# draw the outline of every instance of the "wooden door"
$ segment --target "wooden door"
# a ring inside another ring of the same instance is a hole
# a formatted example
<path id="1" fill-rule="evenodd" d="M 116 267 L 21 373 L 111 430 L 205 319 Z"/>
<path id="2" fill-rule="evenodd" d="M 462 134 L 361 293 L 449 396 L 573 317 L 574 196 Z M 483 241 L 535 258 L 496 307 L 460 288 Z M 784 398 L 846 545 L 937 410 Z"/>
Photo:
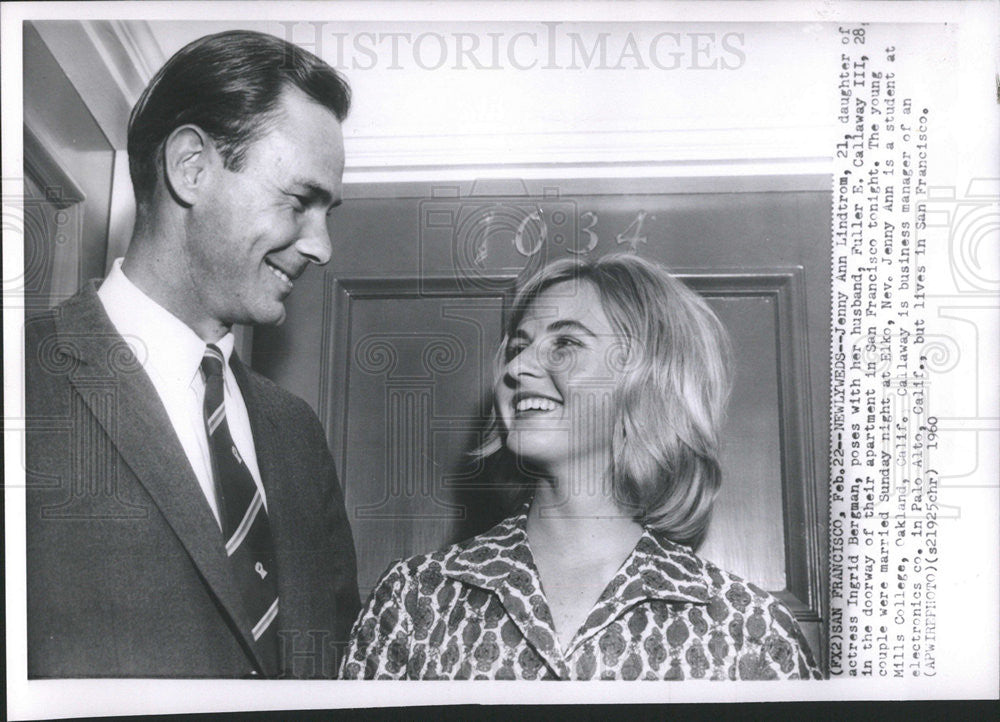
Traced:
<path id="1" fill-rule="evenodd" d="M 492 479 L 467 456 L 481 438 L 493 358 L 513 280 L 556 258 L 626 251 L 665 263 L 708 299 L 733 337 L 738 367 L 723 450 L 723 487 L 701 555 L 783 597 L 800 619 L 818 657 L 825 654 L 819 631 L 824 608 L 825 506 L 820 506 L 827 483 L 830 193 L 822 192 L 669 193 L 641 183 L 609 193 L 606 186 L 570 194 L 559 191 L 574 184 L 468 184 L 410 189 L 407 197 L 351 199 L 330 220 L 335 253 L 329 269 L 307 273 L 296 285 L 284 326 L 255 331 L 253 366 L 313 404 L 325 426 L 342 481 L 358 553 L 362 597 L 392 560 L 435 549 L 484 530 L 504 515 Z"/>

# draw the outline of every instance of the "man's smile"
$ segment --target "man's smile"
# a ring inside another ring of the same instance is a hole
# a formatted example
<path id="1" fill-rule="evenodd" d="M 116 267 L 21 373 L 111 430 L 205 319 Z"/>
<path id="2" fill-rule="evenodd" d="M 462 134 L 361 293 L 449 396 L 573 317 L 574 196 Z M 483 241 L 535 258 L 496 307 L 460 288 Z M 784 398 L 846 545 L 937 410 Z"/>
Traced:
<path id="1" fill-rule="evenodd" d="M 286 285 L 289 290 L 294 286 L 292 278 L 297 276 L 299 274 L 290 274 L 280 268 L 269 259 L 265 258 L 264 262 L 271 272 Z"/>

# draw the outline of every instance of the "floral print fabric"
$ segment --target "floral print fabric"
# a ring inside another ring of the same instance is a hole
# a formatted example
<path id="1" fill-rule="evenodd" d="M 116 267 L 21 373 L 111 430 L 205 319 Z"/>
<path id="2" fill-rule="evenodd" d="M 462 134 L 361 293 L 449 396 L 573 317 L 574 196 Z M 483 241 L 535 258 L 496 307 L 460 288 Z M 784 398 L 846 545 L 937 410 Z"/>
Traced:
<path id="1" fill-rule="evenodd" d="M 640 679 L 659 680 L 710 679 L 714 680 L 805 679 L 821 677 L 796 622 L 784 605 L 768 593 L 698 558 L 686 547 L 671 542 L 647 529 L 566 649 L 561 650 L 525 534 L 526 513 L 521 512 L 483 534 L 438 552 L 394 563 L 381 577 L 354 627 L 340 676 L 350 679 Z"/>

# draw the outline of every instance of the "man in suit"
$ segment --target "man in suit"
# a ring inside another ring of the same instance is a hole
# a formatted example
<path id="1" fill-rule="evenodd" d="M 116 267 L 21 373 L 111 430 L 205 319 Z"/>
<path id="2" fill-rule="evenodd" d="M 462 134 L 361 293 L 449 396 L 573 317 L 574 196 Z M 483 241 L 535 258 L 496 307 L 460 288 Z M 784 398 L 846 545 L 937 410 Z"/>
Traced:
<path id="1" fill-rule="evenodd" d="M 178 52 L 155 76 L 131 113 L 128 132 L 130 172 L 137 201 L 136 224 L 128 250 L 101 284 L 91 283 L 64 304 L 26 323 L 28 668 L 30 677 L 132 676 L 151 677 L 223 677 L 334 676 L 339 662 L 335 650 L 346 638 L 359 607 L 355 553 L 343 499 L 321 425 L 307 404 L 252 371 L 233 354 L 233 323 L 280 323 L 295 279 L 310 265 L 329 261 L 328 213 L 340 202 L 344 156 L 341 123 L 349 109 L 350 89 L 336 71 L 310 53 L 270 35 L 232 31 L 199 39 Z"/>

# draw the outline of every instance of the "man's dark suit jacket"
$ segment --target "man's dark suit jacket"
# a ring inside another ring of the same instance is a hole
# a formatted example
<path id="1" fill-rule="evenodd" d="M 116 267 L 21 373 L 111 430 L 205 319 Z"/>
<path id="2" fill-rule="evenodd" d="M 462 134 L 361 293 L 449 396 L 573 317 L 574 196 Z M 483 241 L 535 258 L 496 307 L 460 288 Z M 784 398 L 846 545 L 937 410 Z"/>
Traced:
<path id="1" fill-rule="evenodd" d="M 28 672 L 30 677 L 130 676 L 153 677 L 335 676 L 338 662 L 334 643 L 345 641 L 359 606 L 355 553 L 341 490 L 319 421 L 307 404 L 234 360 L 231 365 L 248 409 L 275 548 L 280 597 L 279 634 L 282 661 L 276 670 L 257 659 L 247 636 L 252 626 L 237 591 L 219 528 L 153 385 L 107 317 L 93 283 L 59 307 L 26 322 L 27 502 L 27 554 Z"/>

